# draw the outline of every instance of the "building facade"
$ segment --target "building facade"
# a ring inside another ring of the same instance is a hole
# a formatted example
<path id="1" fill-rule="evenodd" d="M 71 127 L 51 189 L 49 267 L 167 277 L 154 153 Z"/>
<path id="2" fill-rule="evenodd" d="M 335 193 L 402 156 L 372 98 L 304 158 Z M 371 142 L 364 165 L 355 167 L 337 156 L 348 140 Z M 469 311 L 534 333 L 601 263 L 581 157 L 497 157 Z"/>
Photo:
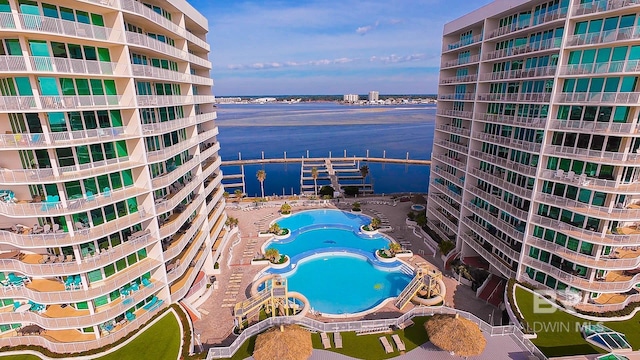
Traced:
<path id="1" fill-rule="evenodd" d="M 226 239 L 224 205 L 214 101 L 206 37 L 208 21 L 184 0 L 139 2 L 132 0 L 73 0 L 46 2 L 21 0 L 0 0 L 0 94 L 0 199 L 0 346 L 39 345 L 59 353 L 82 351 L 111 344 L 147 322 L 157 310 L 203 290 L 219 254 L 216 249 Z"/>
<path id="2" fill-rule="evenodd" d="M 349 103 L 357 103 L 359 100 L 359 95 L 355 94 L 347 94 L 343 95 L 343 101 Z"/>
<path id="3" fill-rule="evenodd" d="M 640 282 L 640 204 L 640 143 L 638 119 L 640 113 L 638 84 L 640 49 L 638 20 L 640 0 L 499 0 L 445 25 L 428 210 L 428 224 L 442 239 L 454 241 L 461 258 L 479 258 L 488 263 L 491 272 L 504 278 L 514 278 L 563 293 L 569 290 L 580 295 L 580 308 L 593 311 L 615 310 L 640 299 L 637 287 Z"/>
<path id="4" fill-rule="evenodd" d="M 377 102 L 379 99 L 379 92 L 377 91 L 370 91 L 368 95 L 368 101 L 371 102 Z"/>

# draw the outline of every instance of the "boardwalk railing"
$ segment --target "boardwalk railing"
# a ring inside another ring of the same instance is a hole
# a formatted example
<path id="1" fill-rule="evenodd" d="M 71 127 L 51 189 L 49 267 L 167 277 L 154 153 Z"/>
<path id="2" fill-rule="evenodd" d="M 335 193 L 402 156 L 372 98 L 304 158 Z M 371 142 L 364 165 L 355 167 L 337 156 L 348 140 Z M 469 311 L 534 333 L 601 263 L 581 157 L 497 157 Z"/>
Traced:
<path id="1" fill-rule="evenodd" d="M 242 344 L 251 337 L 269 328 L 285 324 L 297 324 L 319 332 L 336 332 L 359 331 L 384 327 L 398 326 L 406 321 L 418 316 L 431 316 L 435 314 L 457 314 L 478 324 L 481 330 L 491 336 L 510 336 L 515 339 L 528 351 L 543 360 L 548 358 L 526 337 L 516 325 L 498 326 L 492 326 L 470 313 L 464 311 L 442 306 L 444 307 L 416 307 L 397 318 L 324 323 L 319 321 L 304 317 L 300 318 L 293 316 L 268 318 L 244 330 L 240 335 L 230 346 L 209 348 L 206 360 L 232 357 Z"/>

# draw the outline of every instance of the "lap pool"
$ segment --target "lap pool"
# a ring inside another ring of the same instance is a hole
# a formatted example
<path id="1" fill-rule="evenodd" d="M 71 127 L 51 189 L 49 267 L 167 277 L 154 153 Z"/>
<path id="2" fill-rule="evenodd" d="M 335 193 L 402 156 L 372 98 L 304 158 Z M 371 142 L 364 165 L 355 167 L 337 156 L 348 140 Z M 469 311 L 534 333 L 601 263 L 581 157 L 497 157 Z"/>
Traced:
<path id="1" fill-rule="evenodd" d="M 324 314 L 351 314 L 365 312 L 374 308 L 389 298 L 397 296 L 411 280 L 413 273 L 412 269 L 398 261 L 391 263 L 381 263 L 374 257 L 375 250 L 386 247 L 391 240 L 380 234 L 369 236 L 360 232 L 360 226 L 368 224 L 371 220 L 367 216 L 336 210 L 312 210 L 298 213 L 277 221 L 280 226 L 291 230 L 291 236 L 284 240 L 273 240 L 265 245 L 265 249 L 273 247 L 291 258 L 291 263 L 288 268 L 280 270 L 269 269 L 264 275 L 277 273 L 287 277 L 289 290 L 302 293 L 309 301 L 312 308 Z"/>

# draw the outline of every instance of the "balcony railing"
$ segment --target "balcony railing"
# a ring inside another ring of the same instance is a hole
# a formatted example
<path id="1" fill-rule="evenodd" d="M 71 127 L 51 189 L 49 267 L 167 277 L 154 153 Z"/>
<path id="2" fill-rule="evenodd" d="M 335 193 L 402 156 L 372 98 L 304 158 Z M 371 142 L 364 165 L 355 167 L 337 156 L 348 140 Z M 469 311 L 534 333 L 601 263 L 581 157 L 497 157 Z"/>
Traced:
<path id="1" fill-rule="evenodd" d="M 548 103 L 551 99 L 551 93 L 486 93 L 482 94 L 478 94 L 478 101 L 489 101 L 512 102 L 543 102 Z"/>
<path id="2" fill-rule="evenodd" d="M 37 15 L 18 13 L 19 14 L 3 13 L 0 16 L 0 28 L 15 29 L 15 18 L 23 30 L 41 33 L 51 33 L 59 35 L 71 36 L 88 39 L 119 41 L 117 38 L 109 39 L 112 33 L 112 29 L 106 27 L 87 24 L 71 21 Z M 8 17 L 15 17 L 10 19 Z"/>
<path id="3" fill-rule="evenodd" d="M 480 59 L 480 54 L 476 54 L 466 57 L 462 57 L 458 59 L 445 61 L 442 62 L 441 65 L 442 68 L 446 68 L 464 65 L 473 63 L 477 63 Z"/>
<path id="4" fill-rule="evenodd" d="M 183 82 L 188 82 L 190 78 L 189 74 L 183 73 L 180 72 L 147 65 L 136 64 L 132 64 L 132 72 L 133 76 L 138 77 L 147 77 L 166 80 L 172 81 Z"/>
<path id="5" fill-rule="evenodd" d="M 476 205 L 472 201 L 464 203 L 464 206 L 468 209 L 474 214 L 482 218 L 493 226 L 497 229 L 501 231 L 517 241 L 522 242 L 524 238 L 524 228 L 520 231 L 508 223 L 499 218 L 499 213 L 494 214 Z"/>
<path id="6" fill-rule="evenodd" d="M 451 141 L 445 140 L 441 140 L 436 142 L 436 144 L 452 150 L 460 152 L 466 154 L 468 150 L 468 145 L 455 143 Z"/>
<path id="7" fill-rule="evenodd" d="M 552 219 L 537 215 L 533 215 L 532 219 L 532 223 L 535 224 L 559 231 L 569 236 L 596 244 L 616 246 L 640 246 L 640 234 L 618 235 L 620 234 L 606 234 L 593 230 L 585 229 L 581 227 L 571 225 L 561 221 Z"/>
<path id="8" fill-rule="evenodd" d="M 142 124 L 142 130 L 145 135 L 152 134 L 161 134 L 206 122 L 215 120 L 217 116 L 216 112 L 212 112 L 210 113 L 206 113 L 194 116 L 177 119 L 163 122 L 147 124 Z"/>
<path id="9" fill-rule="evenodd" d="M 638 125 L 630 123 L 601 122 L 591 121 L 566 120 L 554 119 L 549 121 L 550 127 L 551 129 L 564 130 L 574 132 L 581 131 L 600 134 L 605 133 L 609 135 L 622 135 L 626 136 L 638 134 Z"/>
<path id="10" fill-rule="evenodd" d="M 192 104 L 194 99 L 190 96 L 180 95 L 136 95 L 138 105 L 146 107 L 151 106 L 164 106 L 185 105 Z"/>
<path id="11" fill-rule="evenodd" d="M 154 151 L 148 151 L 147 156 L 148 162 L 153 163 L 166 160 L 194 146 L 198 145 L 197 137 L 192 137 L 192 138 L 182 141 L 169 147 Z"/>
<path id="12" fill-rule="evenodd" d="M 508 147 L 535 153 L 539 152 L 541 148 L 541 144 L 523 140 L 515 139 L 507 137 L 491 134 L 483 133 L 479 133 L 475 135 L 477 139 L 488 142 L 494 144 L 499 144 Z"/>
<path id="13" fill-rule="evenodd" d="M 196 75 L 191 75 L 190 78 L 190 82 L 194 83 L 195 84 L 207 86 L 213 86 L 213 79 L 209 77 L 202 76 Z"/>
<path id="14" fill-rule="evenodd" d="M 640 4 L 640 0 L 594 0 L 596 1 L 581 3 L 577 0 L 573 13 L 575 15 L 583 15 L 619 9 L 625 7 Z"/>
<path id="15" fill-rule="evenodd" d="M 640 26 L 633 27 L 621 28 L 596 33 L 592 33 L 573 35 L 567 38 L 566 46 L 570 47 L 575 46 L 590 45 L 614 42 L 633 40 L 640 38 Z"/>
<path id="16" fill-rule="evenodd" d="M 615 270 L 634 269 L 640 266 L 640 257 L 628 258 L 617 258 L 610 256 L 601 256 L 597 260 L 595 256 L 578 253 L 558 244 L 531 236 L 529 236 L 527 240 L 527 245 L 535 246 L 540 249 L 548 251 L 555 255 L 559 256 L 574 263 L 593 268 L 607 270 Z"/>
<path id="17" fill-rule="evenodd" d="M 496 176 L 492 174 L 481 170 L 477 168 L 473 168 L 471 173 L 478 178 L 488 182 L 495 186 L 502 188 L 502 189 L 526 199 L 531 199 L 533 192 L 532 190 L 506 181 L 501 177 Z"/>
<path id="18" fill-rule="evenodd" d="M 462 197 L 461 193 L 458 193 L 450 188 L 449 188 L 443 184 L 438 182 L 434 180 L 431 182 L 430 187 L 438 190 L 442 193 L 455 200 L 459 203 L 462 203 Z"/>
<path id="19" fill-rule="evenodd" d="M 43 134 L 44 133 L 22 134 L 0 134 L 0 138 L 1 150 L 12 149 L 12 150 L 39 147 L 49 148 L 52 145 L 81 145 L 90 142 L 95 142 L 97 138 L 103 141 L 107 139 L 116 140 L 130 137 L 124 132 L 125 127 L 114 127 L 112 128 L 95 129 L 72 131 L 58 132 Z"/>
<path id="20" fill-rule="evenodd" d="M 592 76 L 596 74 L 624 73 L 631 72 L 636 73 L 640 71 L 640 60 L 628 60 L 624 61 L 617 61 L 601 63 L 581 64 L 576 64 L 564 65 L 560 67 L 560 75 L 567 76 L 572 76 L 585 75 Z"/>
<path id="21" fill-rule="evenodd" d="M 50 109 L 68 110 L 101 107 L 132 107 L 133 104 L 130 98 L 123 98 L 119 95 L 86 95 L 64 96 L 60 96 L 40 96 L 40 99 L 43 109 L 51 110 Z"/>
<path id="22" fill-rule="evenodd" d="M 432 168 L 432 169 L 434 173 L 457 185 L 462 188 L 464 187 L 464 177 L 460 178 L 444 170 L 438 166 L 436 166 Z"/>
<path id="23" fill-rule="evenodd" d="M 32 110 L 37 109 L 35 97 L 33 96 L 0 96 L 0 111 L 13 111 Z"/>
<path id="24" fill-rule="evenodd" d="M 563 7 L 556 10 L 548 12 L 531 18 L 529 22 L 525 24 L 520 22 L 514 23 L 510 25 L 504 26 L 494 30 L 489 34 L 488 39 L 504 35 L 534 26 L 565 18 L 568 12 L 568 7 Z"/>
<path id="25" fill-rule="evenodd" d="M 205 200 L 204 196 L 196 195 L 193 199 L 191 203 L 187 205 L 187 209 L 178 215 L 176 218 L 169 222 L 164 223 L 160 228 L 160 238 L 165 238 L 176 233 L 183 225 L 188 218 L 190 217 L 194 210 L 198 208 Z"/>
<path id="26" fill-rule="evenodd" d="M 41 56 L 30 56 L 29 59 L 31 66 L 31 70 L 37 72 L 48 72 L 61 73 L 80 74 L 103 75 L 112 75 L 116 70 L 118 63 L 114 62 L 87 60 L 55 57 Z"/>
<path id="27" fill-rule="evenodd" d="M 2 55 L 0 58 L 0 71 L 5 72 L 22 72 L 27 71 L 27 67 L 25 57 L 21 55 L 20 56 L 10 55 Z"/>
<path id="28" fill-rule="evenodd" d="M 207 216 L 202 215 L 198 215 L 194 220 L 188 230 L 183 234 L 180 237 L 176 243 L 169 245 L 168 249 L 164 253 L 164 260 L 168 261 L 172 259 L 181 253 L 186 247 L 196 233 L 196 232 L 200 230 Z"/>
<path id="29" fill-rule="evenodd" d="M 470 155 L 484 161 L 486 161 L 499 166 L 503 168 L 522 173 L 531 177 L 535 177 L 536 173 L 536 167 L 522 164 L 512 161 L 493 155 L 488 154 L 477 150 L 471 150 Z"/>
<path id="30" fill-rule="evenodd" d="M 444 94 L 439 94 L 438 96 L 438 100 L 452 100 L 456 101 L 461 100 L 474 100 L 475 98 L 476 93 L 472 93 L 464 93 Z"/>
<path id="31" fill-rule="evenodd" d="M 485 73 L 481 74 L 480 79 L 482 81 L 492 81 L 513 79 L 530 78 L 550 77 L 554 77 L 558 66 L 547 66 L 545 67 L 540 67 L 525 69 L 514 70 L 497 72 Z"/>
<path id="32" fill-rule="evenodd" d="M 464 232 L 462 235 L 463 240 L 469 245 L 480 255 L 486 260 L 494 267 L 498 270 L 507 278 L 515 278 L 515 272 L 494 255 L 488 251 L 477 242 L 474 238 Z"/>
<path id="33" fill-rule="evenodd" d="M 446 52 L 451 51 L 470 45 L 477 43 L 482 41 L 482 34 L 480 34 L 454 43 L 448 44 L 443 44 L 442 53 Z"/>
<path id="34" fill-rule="evenodd" d="M 489 52 L 484 56 L 485 60 L 491 60 L 518 55 L 522 55 L 527 54 L 534 52 L 546 50 L 559 49 L 562 42 L 562 38 L 554 38 L 535 42 L 528 44 L 509 48 L 501 49 Z"/>
<path id="35" fill-rule="evenodd" d="M 523 126 L 531 128 L 541 129 L 545 127 L 546 117 L 520 116 L 514 116 L 499 114 L 481 113 L 477 113 L 476 119 L 483 121 L 497 122 L 510 125 Z"/>
<path id="36" fill-rule="evenodd" d="M 620 164 L 635 160 L 635 158 L 631 159 L 631 154 L 628 155 L 620 152 L 611 152 L 598 150 L 594 150 L 552 145 L 545 146 L 545 154 L 550 155 L 556 155 L 566 157 L 568 156 L 577 160 L 585 160 L 600 163 L 611 163 Z"/>
<path id="37" fill-rule="evenodd" d="M 462 218 L 462 222 L 477 234 L 479 235 L 487 242 L 515 261 L 518 261 L 519 257 L 519 253 L 507 244 L 490 233 L 487 229 L 480 225 L 476 223 L 471 219 L 467 217 Z"/>
<path id="38" fill-rule="evenodd" d="M 561 93 L 556 95 L 556 102 L 561 103 L 596 103 L 600 104 L 604 103 L 613 104 L 637 104 L 640 100 L 640 92 L 613 92 L 591 93 Z"/>
<path id="39" fill-rule="evenodd" d="M 538 193 L 535 200 L 556 206 L 560 208 L 577 212 L 602 219 L 609 219 L 621 221 L 640 221 L 640 209 L 621 208 L 607 207 L 594 205 L 550 194 Z"/>
<path id="40" fill-rule="evenodd" d="M 458 159 L 455 159 L 450 157 L 443 154 L 441 155 L 432 155 L 432 159 L 433 158 L 442 162 L 445 164 L 457 167 L 460 170 L 465 171 L 466 167 L 466 165 Z"/>
<path id="41" fill-rule="evenodd" d="M 210 69 L 212 65 L 210 61 L 206 59 L 200 57 L 194 54 L 188 53 L 188 54 L 187 58 L 190 63 L 204 67 L 208 69 Z"/>
<path id="42" fill-rule="evenodd" d="M 452 77 L 444 78 L 440 80 L 440 84 L 450 84 L 457 83 L 474 82 L 478 79 L 478 74 L 471 74 L 469 75 L 454 76 Z"/>
<path id="43" fill-rule="evenodd" d="M 491 194 L 480 188 L 475 186 L 471 186 L 468 190 L 474 195 L 482 199 L 491 204 L 497 208 L 503 211 L 507 212 L 516 217 L 523 220 L 527 220 L 528 210 L 524 210 L 520 209 L 513 205 L 506 202 L 499 196 Z"/>
<path id="44" fill-rule="evenodd" d="M 460 210 L 455 207 L 455 206 L 448 202 L 440 196 L 437 195 L 435 196 L 430 197 L 430 200 L 434 201 L 437 205 L 443 208 L 453 215 L 456 218 L 460 218 Z"/>
<path id="45" fill-rule="evenodd" d="M 472 111 L 468 111 L 454 110 L 448 109 L 446 110 L 437 110 L 436 114 L 446 116 L 459 118 L 472 119 L 473 117 L 473 113 Z"/>
<path id="46" fill-rule="evenodd" d="M 427 210 L 432 214 L 435 215 L 436 218 L 443 224 L 450 229 L 454 234 L 457 229 L 458 229 L 458 225 L 456 224 L 448 217 L 441 211 L 441 209 L 431 207 Z"/>
<path id="47" fill-rule="evenodd" d="M 193 95 L 193 102 L 197 104 L 210 103 L 214 103 L 215 101 L 215 96 L 211 95 Z"/>
<path id="48" fill-rule="evenodd" d="M 46 182 L 50 182 L 54 181 L 59 182 L 71 180 L 93 175 L 100 175 L 120 170 L 125 170 L 144 165 L 145 164 L 130 160 L 127 156 L 122 158 L 110 159 L 91 163 L 59 168 L 57 173 L 54 173 L 53 169 L 49 168 L 37 169 L 0 169 L 0 183 L 17 184 L 25 184 Z"/>
<path id="49" fill-rule="evenodd" d="M 186 52 L 168 44 L 157 40 L 148 36 L 149 35 L 126 31 L 126 39 L 127 43 L 148 48 L 156 51 L 166 55 L 172 56 L 181 60 L 184 60 L 188 54 Z"/>
<path id="50" fill-rule="evenodd" d="M 470 136 L 470 130 L 445 124 L 441 124 L 436 127 L 436 129 L 447 132 L 459 135 L 466 136 Z"/>

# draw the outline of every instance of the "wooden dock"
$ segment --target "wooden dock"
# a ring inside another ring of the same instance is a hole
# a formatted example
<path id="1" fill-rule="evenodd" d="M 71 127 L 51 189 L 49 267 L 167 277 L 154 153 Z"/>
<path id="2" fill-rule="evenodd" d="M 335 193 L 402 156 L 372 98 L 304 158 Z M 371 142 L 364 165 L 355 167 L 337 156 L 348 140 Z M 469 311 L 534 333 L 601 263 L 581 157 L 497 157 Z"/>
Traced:
<path id="1" fill-rule="evenodd" d="M 367 157 L 359 157 L 355 156 L 353 157 L 342 157 L 320 158 L 307 158 L 303 157 L 297 158 L 275 158 L 253 159 L 232 160 L 222 161 L 221 166 L 235 166 L 257 164 L 298 163 L 311 163 L 315 162 L 324 164 L 327 159 L 337 162 L 350 161 L 381 163 L 416 165 L 431 166 L 431 160 L 393 158 Z"/>

